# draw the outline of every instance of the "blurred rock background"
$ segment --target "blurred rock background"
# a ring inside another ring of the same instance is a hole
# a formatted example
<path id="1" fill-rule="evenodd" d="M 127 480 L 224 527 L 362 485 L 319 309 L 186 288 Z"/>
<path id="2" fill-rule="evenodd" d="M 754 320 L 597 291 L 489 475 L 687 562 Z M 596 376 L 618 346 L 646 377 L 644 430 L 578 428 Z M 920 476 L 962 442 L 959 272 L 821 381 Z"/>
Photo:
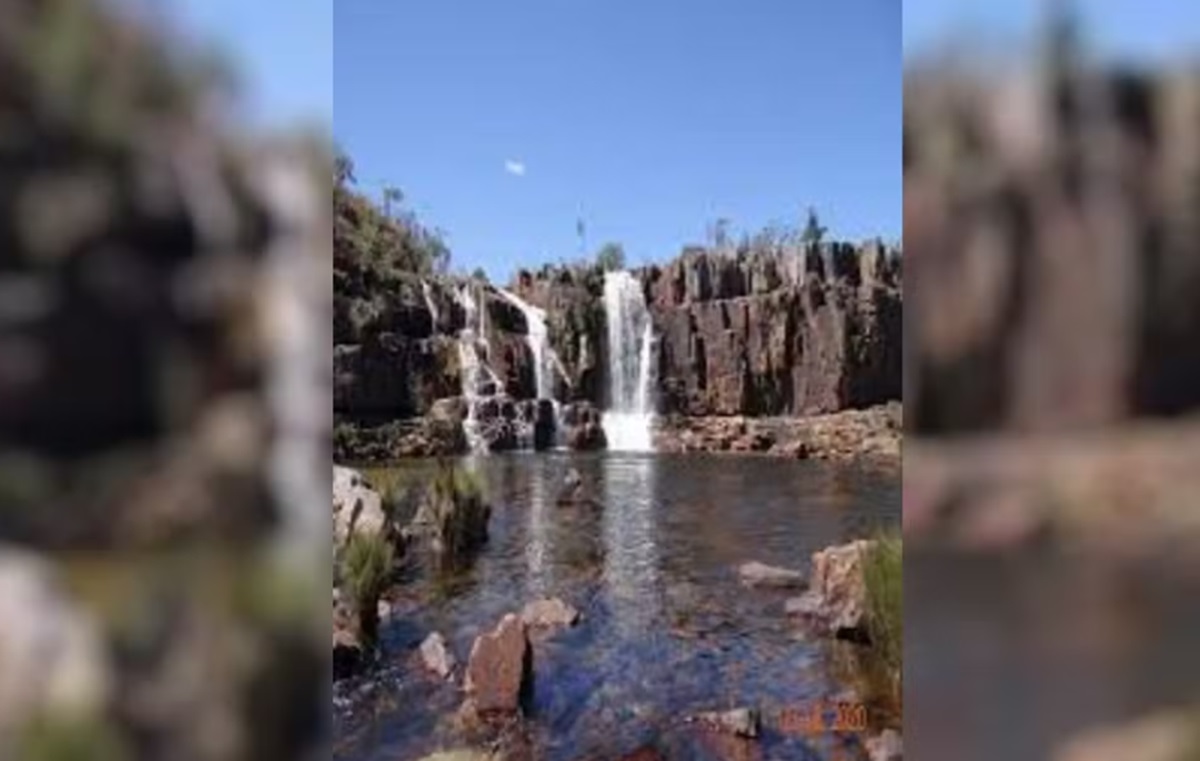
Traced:
<path id="1" fill-rule="evenodd" d="M 131 4 L 76 0 L 0 0 L 0 759 L 271 759 L 327 757 L 329 713 L 327 509 L 330 451 L 330 153 L 328 136 L 312 128 L 261 132 L 235 117 L 237 65 Z"/>
<path id="2" fill-rule="evenodd" d="M 1036 45 L 1005 53 L 962 45 L 906 59 L 904 121 L 906 297 L 904 519 L 906 538 L 906 745 L 914 758 L 1194 758 L 1200 751 L 1200 720 L 1146 721 L 1159 711 L 1183 711 L 1200 697 L 1200 658 L 1187 643 L 1200 639 L 1200 618 L 1192 613 L 1200 585 L 1200 300 L 1200 57 L 1118 64 L 1091 45 L 1090 6 L 1047 3 Z M 1141 739 L 1130 746 L 1118 728 L 1132 720 Z M 1169 739 L 1144 727 L 1171 727 Z"/>

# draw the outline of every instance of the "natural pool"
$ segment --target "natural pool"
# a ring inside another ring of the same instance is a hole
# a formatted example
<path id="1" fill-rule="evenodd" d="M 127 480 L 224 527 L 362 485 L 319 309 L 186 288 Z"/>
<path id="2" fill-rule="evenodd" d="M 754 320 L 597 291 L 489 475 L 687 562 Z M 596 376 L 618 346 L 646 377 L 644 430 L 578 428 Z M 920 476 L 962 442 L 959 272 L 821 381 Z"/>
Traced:
<path id="1" fill-rule="evenodd" d="M 855 739 L 785 733 L 769 720 L 759 741 L 746 742 L 699 733 L 682 719 L 697 712 L 753 705 L 767 716 L 843 693 L 845 685 L 831 673 L 824 644 L 802 634 L 784 615 L 784 601 L 795 592 L 743 587 L 735 569 L 747 560 L 805 569 L 812 552 L 900 522 L 899 472 L 830 463 L 744 456 L 549 453 L 496 455 L 466 462 L 478 475 L 493 506 L 489 544 L 470 567 L 449 578 L 410 568 L 392 596 L 393 616 L 384 628 L 384 667 L 367 679 L 338 684 L 336 720 L 340 740 L 335 757 L 349 761 L 417 759 L 435 750 L 460 746 L 451 718 L 463 698 L 457 687 L 426 675 L 412 661 L 412 651 L 429 632 L 441 631 L 462 665 L 476 636 L 532 599 L 556 595 L 580 610 L 582 622 L 547 639 L 534 638 L 534 685 L 527 729 L 531 756 L 550 761 L 617 757 L 650 742 L 673 758 L 834 758 L 835 747 Z M 577 469 L 596 505 L 556 505 L 558 488 L 571 467 Z M 417 478 L 435 463 L 418 461 L 395 466 L 402 478 Z"/>

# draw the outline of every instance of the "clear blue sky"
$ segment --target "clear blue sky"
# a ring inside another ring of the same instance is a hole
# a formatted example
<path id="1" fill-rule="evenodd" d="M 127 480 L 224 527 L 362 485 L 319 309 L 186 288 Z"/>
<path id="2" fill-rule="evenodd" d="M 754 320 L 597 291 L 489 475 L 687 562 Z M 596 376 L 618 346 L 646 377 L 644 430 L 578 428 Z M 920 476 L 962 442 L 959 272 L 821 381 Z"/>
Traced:
<path id="1" fill-rule="evenodd" d="M 400 188 L 421 219 L 446 231 L 456 267 L 484 266 L 493 278 L 506 280 L 515 267 L 577 256 L 576 218 L 583 214 L 590 251 L 609 239 L 623 243 L 631 263 L 669 258 L 686 242 L 703 242 L 706 223 L 727 216 L 737 228 L 755 228 L 773 220 L 798 221 L 806 204 L 815 205 L 835 235 L 854 239 L 876 235 L 899 239 L 901 228 L 901 16 L 899 0 L 519 0 L 338 0 L 335 18 L 335 136 L 355 161 L 360 180 L 374 194 L 387 182 Z"/>
<path id="2" fill-rule="evenodd" d="M 168 18 L 174 26 L 187 32 L 191 38 L 212 43 L 223 49 L 236 61 L 245 86 L 247 116 L 258 123 L 273 126 L 294 124 L 299 122 L 331 125 L 333 112 L 333 0 L 176 0 L 166 5 Z"/>
<path id="3" fill-rule="evenodd" d="M 1085 34 L 1100 53 L 1113 57 L 1153 61 L 1200 53 L 1200 3 L 1195 0 L 1076 0 L 1076 6 L 1084 10 Z M 964 2 L 960 0 L 903 0 L 904 54 L 918 52 L 965 30 L 972 30 L 973 34 L 1014 39 L 1031 30 L 1044 9 L 1044 0 L 995 0 L 988 2 Z"/>

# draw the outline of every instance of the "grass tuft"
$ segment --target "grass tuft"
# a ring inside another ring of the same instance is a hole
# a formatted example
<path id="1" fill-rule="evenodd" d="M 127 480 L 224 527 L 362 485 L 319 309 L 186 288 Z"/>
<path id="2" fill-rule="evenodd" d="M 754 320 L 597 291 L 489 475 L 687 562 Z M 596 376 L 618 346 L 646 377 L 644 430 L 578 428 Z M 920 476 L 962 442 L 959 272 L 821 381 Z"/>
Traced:
<path id="1" fill-rule="evenodd" d="M 902 540 L 895 530 L 877 536 L 871 549 L 863 559 L 863 571 L 866 590 L 867 620 L 868 632 L 874 648 L 896 682 L 898 688 L 902 664 L 903 642 L 903 590 L 902 573 L 903 563 Z"/>
<path id="2" fill-rule="evenodd" d="M 342 579 L 351 601 L 360 614 L 374 610 L 380 596 L 387 588 L 395 559 L 394 547 L 384 536 L 354 533 L 347 542 L 342 561 Z"/>

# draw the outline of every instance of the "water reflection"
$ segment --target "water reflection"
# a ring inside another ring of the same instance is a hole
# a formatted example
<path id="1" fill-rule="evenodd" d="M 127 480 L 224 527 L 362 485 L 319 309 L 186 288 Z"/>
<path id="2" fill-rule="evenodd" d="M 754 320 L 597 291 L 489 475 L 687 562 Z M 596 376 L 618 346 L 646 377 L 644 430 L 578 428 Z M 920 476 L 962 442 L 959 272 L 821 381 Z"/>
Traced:
<path id="1" fill-rule="evenodd" d="M 538 459 L 534 465 L 526 470 L 525 475 L 528 480 L 528 526 L 524 552 L 526 563 L 526 586 L 528 598 L 532 600 L 550 595 L 553 590 L 551 574 L 551 565 L 548 561 L 551 523 L 549 484 L 551 478 L 547 466 L 551 463 L 545 459 Z"/>
<path id="2" fill-rule="evenodd" d="M 624 455 L 608 458 L 603 473 L 604 504 L 603 531 L 606 550 L 604 571 L 605 595 L 615 627 L 621 634 L 632 635 L 646 631 L 651 622 L 657 620 L 661 612 L 661 602 L 658 596 L 658 556 L 656 524 L 655 459 L 649 456 Z"/>
<path id="3" fill-rule="evenodd" d="M 1200 678 L 1200 660 L 1194 654 L 1196 631 L 1200 631 L 1199 585 L 1163 567 L 1124 567 L 1104 558 L 1048 552 L 972 557 L 929 550 L 906 552 L 905 669 L 907 719 L 915 729 L 904 738 L 914 757 L 936 761 L 970 757 L 978 759 L 1049 758 L 1057 745 L 1092 725 L 1129 720 L 1158 707 L 1194 701 Z M 921 728 L 937 727 L 937 732 L 917 732 Z"/>
<path id="4" fill-rule="evenodd" d="M 745 589 L 737 578 L 736 566 L 751 559 L 775 565 L 800 565 L 814 550 L 855 537 L 854 527 L 899 517 L 899 489 L 895 478 L 824 463 L 748 458 L 597 453 L 547 453 L 486 456 L 475 463 L 493 507 L 488 543 L 472 565 L 451 584 L 416 570 L 395 593 L 393 620 L 385 625 L 386 659 L 397 672 L 377 699 L 354 697 L 338 719 L 340 732 L 364 731 L 334 756 L 349 761 L 419 758 L 438 749 L 463 745 L 451 718 L 461 702 L 461 692 L 413 670 L 411 652 L 430 631 L 442 632 L 460 662 L 467 658 L 476 636 L 538 595 L 558 596 L 583 612 L 582 625 L 536 641 L 534 686 L 529 725 L 536 738 L 534 758 L 555 761 L 618 757 L 645 742 L 666 742 L 670 757 L 714 761 L 732 750 L 696 746 L 679 717 L 732 705 L 756 705 L 769 712 L 837 691 L 813 643 L 800 639 L 782 611 L 787 592 Z M 805 738 L 773 736 L 761 739 L 763 758 L 810 758 Z M 558 490 L 572 467 L 580 472 L 589 501 L 557 505 Z M 434 473 L 432 462 L 406 463 L 409 479 Z M 357 683 L 340 684 L 341 695 L 359 696 Z"/>

